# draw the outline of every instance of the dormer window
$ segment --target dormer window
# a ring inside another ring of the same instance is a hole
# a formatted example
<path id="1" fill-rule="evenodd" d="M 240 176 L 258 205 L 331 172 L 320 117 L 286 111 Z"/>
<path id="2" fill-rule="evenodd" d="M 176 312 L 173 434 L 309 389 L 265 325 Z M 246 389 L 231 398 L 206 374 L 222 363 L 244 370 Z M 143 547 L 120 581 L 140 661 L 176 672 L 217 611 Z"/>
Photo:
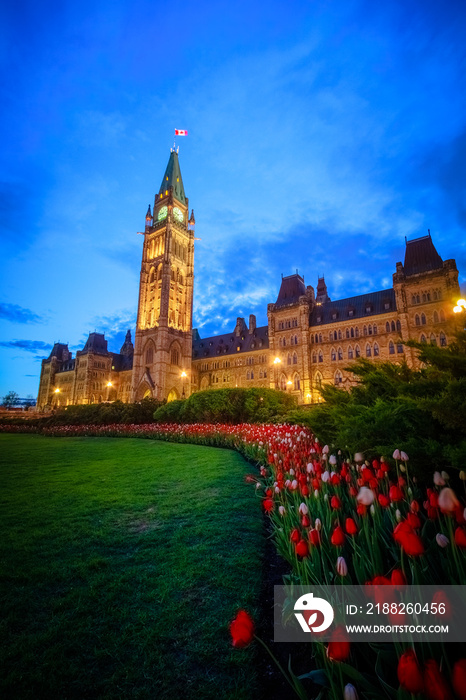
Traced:
<path id="1" fill-rule="evenodd" d="M 316 322 L 319 323 L 322 321 L 322 318 L 319 314 L 316 318 Z"/>
<path id="2" fill-rule="evenodd" d="M 332 320 L 337 320 L 338 316 L 338 314 L 335 310 L 332 314 Z"/>
<path id="3" fill-rule="evenodd" d="M 353 309 L 349 309 L 348 313 L 348 317 L 353 317 L 354 315 L 354 311 Z"/>
<path id="4" fill-rule="evenodd" d="M 390 302 L 389 301 L 385 301 L 384 304 L 384 310 L 389 310 L 391 306 Z"/>
<path id="5" fill-rule="evenodd" d="M 373 309 L 372 305 L 370 304 L 366 304 L 365 311 L 367 313 L 371 313 Z"/>

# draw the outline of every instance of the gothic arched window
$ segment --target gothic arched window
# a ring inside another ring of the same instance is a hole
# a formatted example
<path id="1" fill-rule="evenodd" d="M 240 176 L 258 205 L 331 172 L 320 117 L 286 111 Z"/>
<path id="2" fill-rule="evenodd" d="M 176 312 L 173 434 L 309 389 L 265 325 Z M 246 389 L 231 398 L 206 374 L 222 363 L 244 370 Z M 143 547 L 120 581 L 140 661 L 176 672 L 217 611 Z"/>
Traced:
<path id="1" fill-rule="evenodd" d="M 322 386 L 322 376 L 320 372 L 317 372 L 315 376 L 315 385 L 318 390 L 320 390 Z"/>

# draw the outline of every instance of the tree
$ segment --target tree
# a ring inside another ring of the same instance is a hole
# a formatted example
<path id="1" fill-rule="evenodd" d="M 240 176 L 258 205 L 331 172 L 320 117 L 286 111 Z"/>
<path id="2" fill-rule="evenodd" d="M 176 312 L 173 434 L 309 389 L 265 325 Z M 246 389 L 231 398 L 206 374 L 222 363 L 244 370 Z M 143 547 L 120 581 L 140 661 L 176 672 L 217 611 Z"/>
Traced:
<path id="1" fill-rule="evenodd" d="M 19 402 L 19 395 L 14 391 L 10 391 L 3 397 L 2 401 L 2 405 L 8 408 L 17 405 Z"/>
<path id="2" fill-rule="evenodd" d="M 442 469 L 452 466 L 462 470 L 466 461 L 466 332 L 457 333 L 455 342 L 446 348 L 409 341 L 405 344 L 416 349 L 422 365 L 418 370 L 388 362 L 372 363 L 362 358 L 346 369 L 356 376 L 358 383 L 348 391 L 330 385 L 321 388 L 325 402 L 308 411 L 307 424 L 314 430 L 320 440 L 354 452 L 364 452 L 367 457 L 391 454 L 395 448 L 406 450 L 419 476 L 427 466 Z"/>

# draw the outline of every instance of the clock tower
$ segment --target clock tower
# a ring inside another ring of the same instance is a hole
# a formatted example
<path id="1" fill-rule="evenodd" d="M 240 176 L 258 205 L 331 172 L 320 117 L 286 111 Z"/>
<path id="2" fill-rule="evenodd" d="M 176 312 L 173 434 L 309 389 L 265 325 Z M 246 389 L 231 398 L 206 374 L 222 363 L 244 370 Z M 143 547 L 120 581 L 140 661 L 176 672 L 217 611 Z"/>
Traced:
<path id="1" fill-rule="evenodd" d="M 194 277 L 194 214 L 189 219 L 188 200 L 185 195 L 177 151 L 172 150 L 159 192 L 155 196 L 153 211 L 149 207 L 146 215 L 141 269 L 132 379 L 132 401 L 138 401 L 145 397 L 170 400 L 189 396 L 191 385 L 193 285 Z"/>

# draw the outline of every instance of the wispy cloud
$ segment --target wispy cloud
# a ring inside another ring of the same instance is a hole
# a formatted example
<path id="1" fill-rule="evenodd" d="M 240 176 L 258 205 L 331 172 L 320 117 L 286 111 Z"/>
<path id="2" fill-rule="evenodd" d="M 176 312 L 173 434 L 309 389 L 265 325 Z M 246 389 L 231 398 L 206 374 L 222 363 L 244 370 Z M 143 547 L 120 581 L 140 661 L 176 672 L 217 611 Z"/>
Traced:
<path id="1" fill-rule="evenodd" d="M 0 347 L 23 350 L 35 354 L 41 352 L 47 351 L 52 349 L 52 345 L 48 343 L 42 341 L 32 340 L 13 340 L 11 341 L 4 341 L 0 342 Z"/>
<path id="2" fill-rule="evenodd" d="M 112 339 L 129 329 L 134 330 L 136 323 L 136 309 L 124 309 L 118 311 L 111 315 L 107 316 L 97 316 L 90 320 L 90 326 L 100 333 L 104 333 L 108 339 Z"/>
<path id="3" fill-rule="evenodd" d="M 0 318 L 11 322 L 27 324 L 32 323 L 39 323 L 43 320 L 40 316 L 28 309 L 15 304 L 7 303 L 0 303 Z"/>

